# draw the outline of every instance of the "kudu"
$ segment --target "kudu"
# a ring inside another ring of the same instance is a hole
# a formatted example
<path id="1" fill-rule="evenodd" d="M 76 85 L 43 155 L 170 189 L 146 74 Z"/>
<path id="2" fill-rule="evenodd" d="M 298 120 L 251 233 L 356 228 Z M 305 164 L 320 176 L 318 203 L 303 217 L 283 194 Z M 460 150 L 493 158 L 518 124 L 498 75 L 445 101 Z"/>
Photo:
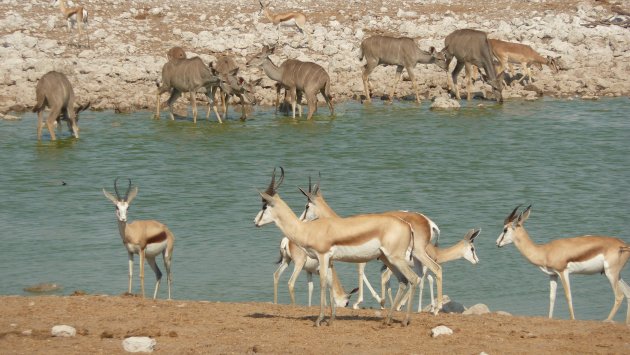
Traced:
<path id="1" fill-rule="evenodd" d="M 41 140 L 43 120 L 43 112 L 46 107 L 50 107 L 51 110 L 46 120 L 46 122 L 52 141 L 56 140 L 56 136 L 54 130 L 54 124 L 56 120 L 58 123 L 60 118 L 67 121 L 68 127 L 74 137 L 79 138 L 78 116 L 79 112 L 86 110 L 90 105 L 89 101 L 86 105 L 81 105 L 75 108 L 75 98 L 72 86 L 66 76 L 62 73 L 54 71 L 50 71 L 42 76 L 39 80 L 36 87 L 36 103 L 32 111 L 37 112 L 38 116 L 37 137 Z"/>
<path id="2" fill-rule="evenodd" d="M 247 111 L 245 107 L 246 104 L 256 104 L 256 99 L 254 95 L 254 87 L 260 84 L 262 79 L 247 81 L 243 78 L 238 76 L 239 67 L 231 56 L 221 55 L 217 57 L 216 64 L 211 63 L 210 66 L 213 74 L 220 78 L 223 83 L 220 90 L 216 90 L 220 96 L 223 107 L 224 118 L 227 118 L 229 99 L 232 96 L 236 96 L 240 99 L 241 109 L 241 121 L 247 120 Z"/>
<path id="3" fill-rule="evenodd" d="M 397 85 L 400 80 L 403 69 L 407 70 L 408 75 L 411 80 L 417 102 L 421 102 L 413 70 L 417 63 L 428 64 L 434 63 L 444 70 L 446 67 L 446 62 L 443 54 L 436 52 L 435 48 L 431 47 L 429 52 L 420 49 L 414 39 L 406 37 L 395 37 L 376 35 L 363 40 L 361 46 L 360 59 L 366 58 L 366 63 L 364 67 L 362 75 L 365 97 L 367 102 L 371 102 L 371 96 L 372 86 L 369 80 L 370 73 L 379 65 L 396 65 L 396 74 L 394 83 L 389 97 L 389 101 L 393 100 L 394 95 Z"/>
<path id="4" fill-rule="evenodd" d="M 309 62 L 305 62 L 293 59 L 286 60 L 280 66 L 276 66 L 268 56 L 274 52 L 275 47 L 271 48 L 267 46 L 263 46 L 262 51 L 249 59 L 247 64 L 262 68 L 268 77 L 280 83 L 290 94 L 292 105 L 293 118 L 295 118 L 295 109 L 298 102 L 299 94 L 302 91 L 306 97 L 309 110 L 307 118 L 309 121 L 317 110 L 317 94 L 322 93 L 332 115 L 334 115 L 334 108 L 332 102 L 332 97 L 330 91 L 330 77 L 323 67 L 315 63 Z"/>
<path id="5" fill-rule="evenodd" d="M 454 31 L 445 38 L 445 46 L 442 52 L 446 60 L 446 69 L 448 73 L 450 63 L 454 57 L 457 62 L 450 79 L 447 77 L 449 86 L 453 85 L 457 99 L 461 99 L 457 82 L 457 77 L 466 64 L 468 63 L 484 69 L 488 82 L 491 86 L 495 97 L 498 102 L 503 102 L 502 93 L 502 80 L 498 76 L 493 61 L 493 56 L 486 32 L 470 29 L 461 29 Z M 467 90 L 468 97 L 470 100 L 471 90 L 471 86 L 468 85 Z"/>
<path id="6" fill-rule="evenodd" d="M 160 118 L 160 104 L 159 95 L 170 90 L 171 94 L 167 102 L 171 120 L 174 120 L 172 104 L 181 96 L 182 92 L 192 92 L 191 96 L 193 115 L 193 122 L 196 123 L 197 115 L 196 98 L 194 94 L 199 88 L 205 88 L 208 99 L 212 102 L 213 108 L 219 122 L 223 123 L 216 107 L 212 93 L 215 87 L 221 86 L 221 80 L 217 77 L 213 75 L 209 67 L 198 57 L 181 59 L 175 58 L 170 60 L 162 67 L 162 85 L 158 84 L 156 112 L 156 118 Z"/>
<path id="7" fill-rule="evenodd" d="M 146 259 L 156 276 L 156 284 L 154 290 L 153 299 L 156 299 L 161 280 L 162 274 L 155 261 L 157 255 L 162 254 L 167 275 L 168 289 L 168 299 L 171 299 L 171 286 L 172 282 L 171 265 L 175 237 L 166 225 L 156 220 L 136 220 L 127 224 L 127 212 L 130 204 L 139 191 L 137 186 L 132 189 L 131 180 L 128 179 L 129 184 L 123 197 L 119 193 L 117 183 L 119 179 L 117 177 L 114 183 L 115 196 L 103 189 L 103 193 L 116 207 L 116 213 L 118 221 L 118 229 L 124 245 L 128 253 L 128 264 L 129 268 L 128 279 L 128 293 L 131 293 L 132 288 L 133 262 L 134 254 L 139 254 L 139 265 L 142 297 L 145 297 L 144 280 L 144 260 Z"/>
<path id="8" fill-rule="evenodd" d="M 533 82 L 529 65 L 536 65 L 541 71 L 543 64 L 547 65 L 554 73 L 558 72 L 559 68 L 557 63 L 557 59 L 550 56 L 544 57 L 528 45 L 504 41 L 496 39 L 488 39 L 494 56 L 499 60 L 499 65 L 497 69 L 497 73 L 501 73 L 509 66 L 511 76 L 514 76 L 514 70 L 512 64 L 520 64 L 523 75 L 518 81 L 520 84 L 526 77 L 531 82 Z"/>

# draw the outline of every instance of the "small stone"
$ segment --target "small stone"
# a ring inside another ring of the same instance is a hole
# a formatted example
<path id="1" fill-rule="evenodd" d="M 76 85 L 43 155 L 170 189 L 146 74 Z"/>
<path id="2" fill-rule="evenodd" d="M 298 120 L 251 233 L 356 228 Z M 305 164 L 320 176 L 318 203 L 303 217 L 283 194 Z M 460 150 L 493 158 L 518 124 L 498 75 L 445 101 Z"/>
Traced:
<path id="1" fill-rule="evenodd" d="M 465 315 L 478 315 L 490 313 L 490 311 L 488 307 L 484 304 L 477 304 L 471 307 L 462 313 Z"/>
<path id="2" fill-rule="evenodd" d="M 156 340 L 148 337 L 130 337 L 123 340 L 123 347 L 125 351 L 130 352 L 152 352 L 157 343 Z"/>
<path id="3" fill-rule="evenodd" d="M 65 325 L 57 325 L 52 328 L 51 332 L 52 336 L 57 337 L 74 337 L 77 333 L 75 328 L 71 326 Z"/>
<path id="4" fill-rule="evenodd" d="M 443 325 L 439 325 L 441 326 L 436 327 L 431 330 L 432 337 L 437 337 L 441 335 L 452 335 L 453 333 L 452 329 L 449 328 Z"/>

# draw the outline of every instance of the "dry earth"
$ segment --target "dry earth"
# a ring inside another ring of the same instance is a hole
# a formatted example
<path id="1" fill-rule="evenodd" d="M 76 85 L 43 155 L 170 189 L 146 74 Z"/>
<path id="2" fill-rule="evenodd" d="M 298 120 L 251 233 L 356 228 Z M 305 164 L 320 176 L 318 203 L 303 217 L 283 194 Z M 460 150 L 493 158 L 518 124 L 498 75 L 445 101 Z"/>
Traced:
<path id="1" fill-rule="evenodd" d="M 414 315 L 409 327 L 401 327 L 402 313 L 395 314 L 395 322 L 389 326 L 382 325 L 382 312 L 368 309 L 361 310 L 341 309 L 335 322 L 330 326 L 314 327 L 313 322 L 318 312 L 318 307 L 302 307 L 264 303 L 229 303 L 198 301 L 155 301 L 126 296 L 80 296 L 1 297 L 0 305 L 0 354 L 107 354 L 124 353 L 121 342 L 128 336 L 149 336 L 157 341 L 155 352 L 165 354 L 231 353 L 384 354 L 434 353 L 451 354 L 506 354 L 510 353 L 547 354 L 576 354 L 581 353 L 630 354 L 630 327 L 624 324 L 614 324 L 595 321 L 551 320 L 539 317 L 519 317 L 495 314 L 478 315 L 442 314 L 435 316 L 424 313 Z M 60 323 L 77 328 L 77 336 L 70 338 L 51 337 L 51 328 Z M 431 338 L 431 328 L 444 325 L 454 330 L 453 334 Z"/>

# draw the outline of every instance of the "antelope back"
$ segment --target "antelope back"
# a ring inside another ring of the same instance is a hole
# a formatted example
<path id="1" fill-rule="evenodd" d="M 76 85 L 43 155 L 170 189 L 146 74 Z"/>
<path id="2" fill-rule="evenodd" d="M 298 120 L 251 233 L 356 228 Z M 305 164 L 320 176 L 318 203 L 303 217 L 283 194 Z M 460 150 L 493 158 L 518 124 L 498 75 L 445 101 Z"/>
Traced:
<path id="1" fill-rule="evenodd" d="M 293 59 L 289 59 L 282 63 L 280 67 L 283 70 L 282 81 L 286 86 L 295 87 L 299 90 L 309 93 L 314 93 L 325 87 L 326 83 L 330 81 L 329 76 L 324 68 L 317 64 L 312 62 L 305 62 Z"/>

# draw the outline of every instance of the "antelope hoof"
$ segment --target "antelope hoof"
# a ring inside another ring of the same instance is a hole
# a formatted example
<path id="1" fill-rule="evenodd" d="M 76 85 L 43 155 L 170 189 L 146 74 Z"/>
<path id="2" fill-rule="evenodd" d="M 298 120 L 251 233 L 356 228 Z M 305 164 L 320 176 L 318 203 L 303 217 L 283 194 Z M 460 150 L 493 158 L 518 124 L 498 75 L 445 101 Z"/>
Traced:
<path id="1" fill-rule="evenodd" d="M 316 321 L 315 324 L 316 327 L 319 327 L 320 326 L 322 321 L 323 321 L 323 316 L 319 316 Z"/>
<path id="2" fill-rule="evenodd" d="M 409 325 L 410 321 L 408 318 L 405 318 L 402 322 L 402 326 L 405 327 L 407 327 Z"/>

